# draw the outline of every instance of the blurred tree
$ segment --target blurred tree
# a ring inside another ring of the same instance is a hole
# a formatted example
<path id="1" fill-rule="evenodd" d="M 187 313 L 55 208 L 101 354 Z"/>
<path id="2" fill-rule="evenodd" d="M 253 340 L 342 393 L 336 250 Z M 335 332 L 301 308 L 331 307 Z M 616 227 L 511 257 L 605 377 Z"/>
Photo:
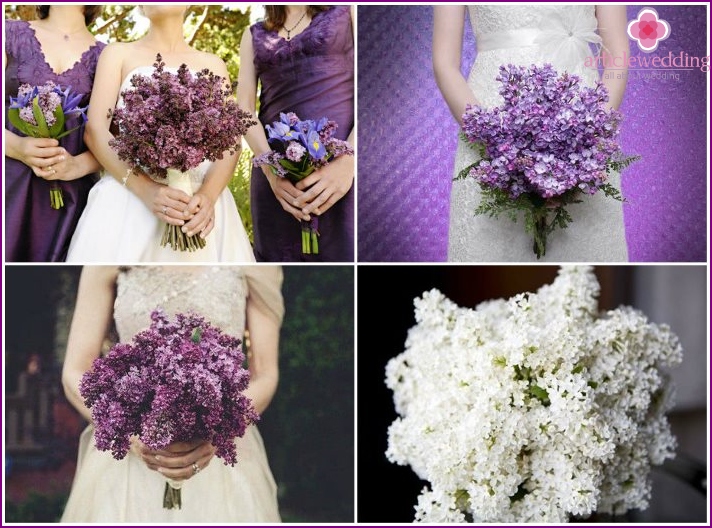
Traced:
<path id="1" fill-rule="evenodd" d="M 280 344 L 280 383 L 277 393 L 260 426 L 264 433 L 270 464 L 279 485 L 279 500 L 285 522 L 353 522 L 354 404 L 354 353 L 353 268 L 340 266 L 285 267 L 284 293 L 286 312 Z"/>
<path id="2" fill-rule="evenodd" d="M 184 25 L 186 38 L 191 45 L 200 50 L 214 53 L 225 61 L 231 80 L 237 80 L 239 68 L 239 46 L 243 33 L 249 26 L 253 6 L 249 4 L 225 4 L 223 5 L 193 5 L 189 8 Z M 89 28 L 101 40 L 106 43 L 134 41 L 144 35 L 147 29 L 145 18 L 140 14 L 139 7 L 135 5 L 106 4 L 102 14 Z M 249 198 L 249 185 L 252 155 L 246 145 L 229 186 L 235 200 L 244 225 L 251 242 L 253 237 Z M 36 19 L 36 5 L 4 5 L 5 18 L 29 20 Z"/>

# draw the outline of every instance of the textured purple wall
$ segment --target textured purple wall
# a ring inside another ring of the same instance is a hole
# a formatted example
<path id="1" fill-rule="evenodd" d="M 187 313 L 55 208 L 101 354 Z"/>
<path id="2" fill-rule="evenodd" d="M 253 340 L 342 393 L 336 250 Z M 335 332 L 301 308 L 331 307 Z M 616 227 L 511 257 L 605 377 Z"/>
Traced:
<path id="1" fill-rule="evenodd" d="M 414 261 L 433 262 L 446 260 L 449 201 L 457 128 L 434 82 L 431 63 L 432 6 L 358 6 L 358 256 L 360 261 Z M 707 104 L 706 73 L 697 70 L 679 72 L 679 79 L 641 79 L 631 72 L 622 111 L 626 117 L 621 138 L 625 153 L 638 153 L 644 158 L 623 172 L 623 191 L 628 201 L 624 210 L 630 260 L 635 261 L 706 261 L 707 220 L 706 203 L 707 146 L 706 142 Z M 656 54 L 685 52 L 694 56 L 706 56 L 706 6 L 655 6 L 656 11 L 671 24 L 671 36 L 660 44 Z M 473 37 L 467 25 L 463 58 L 463 71 L 468 71 L 475 57 Z M 629 19 L 635 18 L 642 6 L 628 6 Z M 631 41 L 631 54 L 642 54 Z"/>

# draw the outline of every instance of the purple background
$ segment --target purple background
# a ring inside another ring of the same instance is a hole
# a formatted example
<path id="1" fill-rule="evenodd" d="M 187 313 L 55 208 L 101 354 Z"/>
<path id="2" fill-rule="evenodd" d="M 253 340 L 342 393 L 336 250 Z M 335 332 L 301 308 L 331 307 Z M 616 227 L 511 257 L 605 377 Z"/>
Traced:
<path id="1" fill-rule="evenodd" d="M 358 256 L 360 261 L 446 261 L 449 199 L 456 142 L 458 130 L 435 83 L 431 65 L 432 6 L 358 6 Z M 679 72 L 679 79 L 640 79 L 631 71 L 622 110 L 626 117 L 622 132 L 623 152 L 642 155 L 642 159 L 623 172 L 623 191 L 628 202 L 624 207 L 630 261 L 706 261 L 707 220 L 706 201 L 707 148 L 706 141 L 707 106 L 706 74 L 699 70 Z M 655 54 L 687 52 L 691 56 L 706 56 L 706 6 L 654 6 L 660 17 L 671 24 L 671 36 L 660 44 Z M 463 57 L 463 72 L 468 72 L 474 58 L 474 40 L 467 21 Z M 644 6 L 628 6 L 628 19 L 633 19 Z M 642 55 L 635 42 L 631 42 L 631 55 Z"/>

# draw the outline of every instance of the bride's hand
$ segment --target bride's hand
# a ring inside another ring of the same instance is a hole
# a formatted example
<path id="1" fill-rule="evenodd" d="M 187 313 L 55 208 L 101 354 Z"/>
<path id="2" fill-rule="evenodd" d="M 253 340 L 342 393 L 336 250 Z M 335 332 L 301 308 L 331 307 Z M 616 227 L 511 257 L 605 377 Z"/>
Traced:
<path id="1" fill-rule="evenodd" d="M 198 440 L 187 442 L 180 442 L 172 444 L 163 450 L 152 450 L 137 439 L 132 439 L 132 448 L 142 459 L 150 469 L 157 471 L 167 478 L 174 480 L 186 480 L 194 476 L 209 464 L 215 454 L 215 447 L 205 440 Z"/>
<path id="2" fill-rule="evenodd" d="M 183 228 L 183 232 L 190 236 L 198 234 L 203 238 L 207 237 L 214 227 L 215 223 L 215 214 L 214 201 L 206 194 L 199 191 L 192 196 L 189 202 L 184 209 L 185 217 L 189 219 Z"/>
<path id="3" fill-rule="evenodd" d="M 173 189 L 165 185 L 151 182 L 149 189 L 141 198 L 152 213 L 160 220 L 173 225 L 184 226 L 186 219 L 185 211 L 187 205 L 190 201 L 190 197 L 184 192 L 177 189 Z"/>
<path id="4" fill-rule="evenodd" d="M 298 220 L 310 221 L 310 216 L 302 212 L 299 199 L 304 193 L 296 187 L 286 178 L 281 178 L 270 171 L 266 169 L 265 174 L 276 198 L 284 210 Z"/>

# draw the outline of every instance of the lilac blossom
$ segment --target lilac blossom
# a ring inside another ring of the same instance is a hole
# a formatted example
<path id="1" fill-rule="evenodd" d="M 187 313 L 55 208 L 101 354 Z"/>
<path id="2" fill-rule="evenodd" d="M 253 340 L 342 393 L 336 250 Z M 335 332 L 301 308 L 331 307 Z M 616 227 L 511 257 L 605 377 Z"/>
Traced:
<path id="1" fill-rule="evenodd" d="M 233 87 L 225 79 L 205 69 L 194 74 L 183 63 L 175 73 L 167 71 L 160 55 L 158 54 L 154 72 L 149 76 L 135 74 L 131 80 L 131 87 L 121 92 L 124 106 L 111 111 L 119 130 L 118 135 L 110 140 L 110 145 L 117 153 L 120 158 L 132 167 L 141 169 L 155 176 L 164 177 L 169 167 L 184 172 L 197 166 L 205 160 L 214 161 L 222 159 L 226 152 L 234 153 L 239 149 L 242 137 L 250 127 L 256 124 L 251 115 L 239 107 L 233 98 Z"/>
<path id="2" fill-rule="evenodd" d="M 501 66 L 497 79 L 501 85 L 499 92 L 504 100 L 502 105 L 490 109 L 469 105 L 463 117 L 463 132 L 469 142 L 483 144 L 486 162 L 471 167 L 469 175 L 483 185 L 503 189 L 514 199 L 524 193 L 533 193 L 544 198 L 551 198 L 575 190 L 594 195 L 607 180 L 606 175 L 611 160 L 619 160 L 622 156 L 617 140 L 622 117 L 620 113 L 605 106 L 609 97 L 602 82 L 591 88 L 582 86 L 580 78 L 566 73 L 559 75 L 549 63 L 541 67 Z"/>
<path id="3" fill-rule="evenodd" d="M 232 466 L 238 461 L 234 439 L 244 435 L 248 426 L 260 419 L 250 400 L 244 393 L 250 380 L 249 371 L 242 367 L 245 359 L 239 339 L 224 333 L 196 314 L 178 314 L 171 320 L 160 309 L 151 313 L 151 326 L 135 335 L 131 343 L 118 343 L 105 357 L 97 358 L 81 380 L 80 391 L 86 405 L 91 408 L 95 429 L 95 439 L 98 450 L 111 451 L 115 459 L 124 459 L 130 447 L 130 437 L 135 435 L 150 448 L 160 450 L 175 442 L 203 439 L 215 446 L 217 456 Z"/>
<path id="4" fill-rule="evenodd" d="M 478 159 L 459 173 L 459 178 L 470 177 L 480 184 L 482 200 L 475 213 L 496 217 L 505 212 L 515 222 L 518 214 L 523 211 L 525 230 L 534 236 L 534 250 L 538 259 L 545 254 L 547 236 L 556 229 L 565 228 L 574 219 L 566 209 L 567 204 L 581 202 L 580 196 L 593 195 L 600 191 L 609 197 L 623 201 L 620 191 L 608 182 L 608 172 L 622 170 L 639 157 L 623 155 L 618 143 L 619 128 L 622 118 L 620 113 L 607 107 L 608 92 L 600 81 L 594 88 L 582 86 L 580 77 L 566 73 L 559 75 L 551 65 L 525 67 L 510 65 L 500 67 L 496 80 L 501 84 L 499 92 L 504 102 L 499 106 L 490 108 L 468 105 L 462 119 L 463 136 L 479 153 Z"/>
<path id="5" fill-rule="evenodd" d="M 294 141 L 290 142 L 285 152 L 285 156 L 291 161 L 297 162 L 300 161 L 306 152 L 306 148 L 298 142 Z"/>

